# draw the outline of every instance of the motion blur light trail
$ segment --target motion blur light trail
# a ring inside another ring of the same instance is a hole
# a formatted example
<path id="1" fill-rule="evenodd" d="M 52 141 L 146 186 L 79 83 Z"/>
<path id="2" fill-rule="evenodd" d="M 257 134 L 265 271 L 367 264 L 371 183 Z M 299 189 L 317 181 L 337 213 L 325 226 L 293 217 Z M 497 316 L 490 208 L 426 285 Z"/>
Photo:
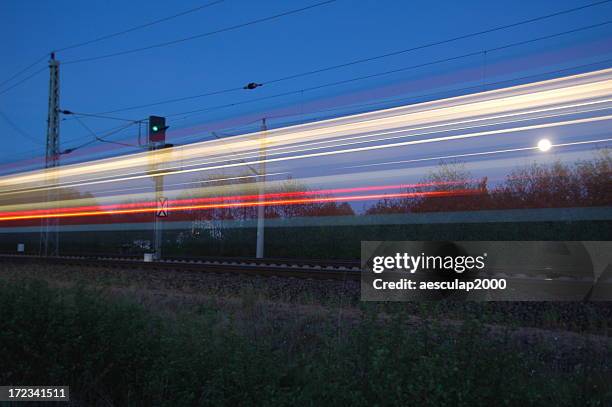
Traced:
<path id="1" fill-rule="evenodd" d="M 19 220 L 90 217 L 103 215 L 151 213 L 157 210 L 152 179 L 163 177 L 169 212 L 205 211 L 216 209 L 370 201 L 395 198 L 446 199 L 461 195 L 475 195 L 482 191 L 451 180 L 441 180 L 436 184 L 423 182 L 424 176 L 436 168 L 426 163 L 449 159 L 470 159 L 466 164 L 475 176 L 501 179 L 515 166 L 523 163 L 573 159 L 610 144 L 610 121 L 612 117 L 612 68 L 599 71 L 479 93 L 242 135 L 219 140 L 211 140 L 165 149 L 9 175 L 0 177 L 0 220 L 4 223 Z M 548 141 L 543 149 L 540 140 Z"/>
<path id="2" fill-rule="evenodd" d="M 294 205 L 314 203 L 337 202 L 349 202 L 353 201 L 392 198 L 441 197 L 473 195 L 482 192 L 477 190 L 453 190 L 451 191 L 411 192 L 397 193 L 378 194 L 358 195 L 345 195 L 334 197 L 312 198 L 280 199 L 268 199 L 268 195 L 263 195 L 264 200 L 207 204 L 191 205 L 182 205 L 171 201 L 167 211 L 179 211 L 250 207 L 259 206 Z M 83 208 L 71 208 L 43 214 L 32 214 L 26 213 L 16 214 L 9 216 L 0 216 L 0 221 L 23 220 L 34 219 L 108 215 L 124 214 L 150 213 L 158 211 L 154 203 L 144 203 L 142 208 L 127 209 L 87 210 Z M 228 200 L 226 197 L 219 200 Z"/>
<path id="3" fill-rule="evenodd" d="M 196 172 L 226 169 L 234 167 L 240 167 L 265 163 L 268 164 L 276 162 L 327 156 L 341 154 L 362 152 L 396 147 L 446 141 L 460 140 L 468 138 L 509 133 L 520 131 L 534 130 L 576 124 L 581 124 L 602 121 L 607 121 L 612 119 L 612 115 L 602 117 L 579 119 L 575 120 L 505 129 L 433 138 L 380 145 L 354 148 L 350 149 L 329 151 L 262 160 L 235 163 L 213 166 L 188 169 L 182 169 L 152 170 L 156 172 L 152 174 L 133 175 L 128 177 L 108 178 L 99 178 L 82 182 L 68 183 L 32 189 L 23 188 L 19 189 L 9 190 L 6 192 L 27 192 L 61 188 L 64 187 L 75 187 L 135 180 L 146 178 L 175 175 Z M 54 174 L 47 177 L 58 176 Z M 385 138 L 377 141 L 386 140 Z"/>
<path id="4" fill-rule="evenodd" d="M 534 150 L 547 151 L 554 147 L 559 147 L 576 146 L 596 143 L 600 144 L 612 142 L 612 138 L 606 138 L 602 139 L 579 142 L 556 144 L 546 144 L 547 148 L 543 149 L 542 148 L 539 141 L 537 146 L 517 148 L 511 149 L 495 150 L 471 153 L 429 157 L 420 159 L 386 162 L 371 164 L 351 166 L 346 168 L 359 168 L 390 165 L 395 164 L 403 164 L 412 163 L 435 160 L 444 160 L 480 156 L 484 155 L 491 156 L 489 155 L 517 152 L 533 151 Z"/>
<path id="5" fill-rule="evenodd" d="M 97 211 L 103 212 L 107 214 L 112 214 L 116 210 L 138 208 L 156 208 L 157 204 L 155 201 L 146 202 L 93 206 L 85 206 L 54 209 L 42 209 L 26 211 L 22 211 L 0 212 L 0 220 L 10 220 L 10 218 L 16 216 L 27 217 L 37 215 L 49 215 L 60 214 L 66 212 L 73 213 Z M 376 186 L 353 188 L 345 188 L 310 191 L 303 191 L 263 194 L 262 197 L 267 201 L 282 198 L 300 197 L 347 193 L 364 192 L 384 190 L 394 190 L 440 186 L 448 186 L 456 184 L 458 182 L 439 182 L 435 183 L 426 183 L 399 185 Z M 172 206 L 192 206 L 197 204 L 210 203 L 216 203 L 230 201 L 245 201 L 259 199 L 260 195 L 240 195 L 238 196 L 229 196 L 173 200 L 169 202 Z M 344 199 L 339 196 L 338 201 Z"/>
<path id="6" fill-rule="evenodd" d="M 426 129 L 433 129 L 426 134 L 432 134 L 436 128 L 440 131 L 457 130 L 456 126 L 465 124 L 468 119 L 490 125 L 499 124 L 494 120 L 514 114 L 513 124 L 523 117 L 527 117 L 546 108 L 567 109 L 563 116 L 576 112 L 577 107 L 598 105 L 600 109 L 610 110 L 612 98 L 612 69 L 495 91 L 390 109 L 308 124 L 233 137 L 231 140 L 209 141 L 153 152 L 135 154 L 123 157 L 100 160 L 84 165 L 72 165 L 49 171 L 37 171 L 0 178 L 0 187 L 38 182 L 44 183 L 48 177 L 63 179 L 75 178 L 86 182 L 93 179 L 82 178 L 87 174 L 105 174 L 109 172 L 130 169 L 138 170 L 126 174 L 142 174 L 145 167 L 157 164 L 166 169 L 177 168 L 170 165 L 179 161 L 179 168 L 190 165 L 192 160 L 198 160 L 202 157 L 213 158 L 222 163 L 251 154 L 255 157 L 264 137 L 268 156 L 277 145 L 284 149 L 294 148 L 282 154 L 294 153 L 296 145 L 310 147 L 314 141 L 329 143 L 335 142 L 343 136 L 356 134 L 370 142 L 376 142 L 380 132 L 393 130 L 397 133 Z M 193 165 L 212 162 L 195 161 Z"/>

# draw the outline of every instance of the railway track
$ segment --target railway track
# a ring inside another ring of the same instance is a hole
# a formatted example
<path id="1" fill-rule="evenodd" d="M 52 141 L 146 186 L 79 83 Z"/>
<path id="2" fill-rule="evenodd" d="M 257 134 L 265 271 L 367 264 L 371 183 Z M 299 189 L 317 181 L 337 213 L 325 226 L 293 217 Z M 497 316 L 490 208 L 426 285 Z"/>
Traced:
<path id="1" fill-rule="evenodd" d="M 336 260 L 302 259 L 270 258 L 266 259 L 225 257 L 169 257 L 159 261 L 145 262 L 140 255 L 114 255 L 92 254 L 66 255 L 55 257 L 42 257 L 33 255 L 11 254 L 0 254 L 0 262 L 8 262 L 20 264 L 48 264 L 127 269 L 181 271 L 193 271 L 207 273 L 232 273 L 257 276 L 269 276 L 321 280 L 348 280 L 359 281 L 362 275 L 360 261 Z M 612 292 L 612 274 L 608 271 L 595 282 L 592 277 L 578 275 L 571 277 L 551 274 L 549 270 L 540 269 L 511 271 L 503 269 L 493 270 L 490 278 L 505 278 L 516 287 L 534 289 L 538 291 L 551 288 L 565 292 L 569 289 L 584 293 L 595 284 L 608 293 Z M 603 296 L 608 299 L 609 294 Z"/>
<path id="2" fill-rule="evenodd" d="M 0 254 L 0 261 L 24 264 L 53 264 L 104 267 L 118 267 L 131 269 L 170 270 L 183 270 L 218 273 L 238 273 L 263 276 L 290 277 L 311 279 L 334 280 L 360 280 L 361 273 L 359 261 L 355 261 L 304 259 L 300 260 L 279 258 L 273 259 L 210 257 L 195 258 L 175 257 L 169 257 L 159 261 L 144 262 L 141 256 L 123 255 L 96 255 L 92 254 L 68 255 L 53 257 L 43 257 L 30 255 Z"/>

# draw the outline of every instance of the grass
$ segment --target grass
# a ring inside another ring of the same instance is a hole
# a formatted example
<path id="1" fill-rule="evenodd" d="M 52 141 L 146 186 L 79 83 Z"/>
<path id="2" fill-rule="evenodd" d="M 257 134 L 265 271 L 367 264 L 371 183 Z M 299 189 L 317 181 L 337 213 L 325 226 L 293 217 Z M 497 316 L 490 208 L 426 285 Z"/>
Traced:
<path id="1" fill-rule="evenodd" d="M 360 306 L 360 287 L 358 282 L 344 281 L 313 281 L 298 279 L 274 278 L 255 278 L 251 276 L 225 275 L 198 272 L 106 269 L 102 267 L 88 267 L 32 264 L 26 265 L 5 263 L 0 266 L 0 278 L 12 279 L 26 277 L 44 279 L 55 285 L 68 285 L 81 284 L 104 288 L 108 290 L 119 289 L 141 292 L 161 291 L 161 295 L 178 299 L 177 308 L 188 308 L 190 302 L 197 304 L 213 299 L 279 304 L 284 304 L 292 310 L 298 305 L 321 307 L 332 311 L 340 308 L 356 308 Z M 421 318 L 462 320 L 476 316 L 481 322 L 521 327 L 531 327 L 587 333 L 612 337 L 612 302 L 480 302 L 448 301 L 368 304 L 381 312 L 392 314 L 405 312 Z M 189 295 L 191 300 L 179 298 L 184 295 Z"/>
<path id="2" fill-rule="evenodd" d="M 470 321 L 454 328 L 431 323 L 418 327 L 407 324 L 405 312 L 393 313 L 391 321 L 381 322 L 373 307 L 364 307 L 365 318 L 341 325 L 336 319 L 313 316 L 282 321 L 262 314 L 255 293 L 242 303 L 247 318 L 240 318 L 215 306 L 200 305 L 197 312 L 181 312 L 170 315 L 152 312 L 135 303 L 84 287 L 58 288 L 41 281 L 24 279 L 0 282 L 0 353 L 2 357 L 0 384 L 24 384 L 71 385 L 71 394 L 83 405 L 355 405 L 476 406 L 507 405 L 609 406 L 612 401 L 612 378 L 609 367 L 600 355 L 580 356 L 580 363 L 553 364 L 555 349 L 520 347 L 506 335 L 488 336 L 478 322 Z"/>

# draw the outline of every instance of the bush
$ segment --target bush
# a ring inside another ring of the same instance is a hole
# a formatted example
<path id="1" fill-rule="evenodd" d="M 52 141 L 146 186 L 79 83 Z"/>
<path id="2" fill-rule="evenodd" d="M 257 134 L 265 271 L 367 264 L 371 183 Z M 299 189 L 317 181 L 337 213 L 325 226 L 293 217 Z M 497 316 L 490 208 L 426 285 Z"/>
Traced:
<path id="1" fill-rule="evenodd" d="M 185 314 L 163 317 L 154 315 L 137 305 L 109 297 L 104 293 L 82 288 L 56 289 L 37 281 L 0 282 L 0 352 L 1 356 L 0 383 L 21 384 L 70 385 L 72 397 L 82 404 L 153 405 L 406 405 L 432 406 L 547 405 L 572 406 L 578 405 L 605 406 L 612 402 L 609 371 L 596 369 L 587 362 L 566 371 L 551 368 L 531 353 L 521 353 L 503 338 L 494 339 L 484 335 L 478 322 L 466 323 L 458 330 L 433 326 L 410 327 L 398 312 L 392 321 L 380 322 L 373 313 L 353 327 L 347 335 L 339 334 L 336 327 L 321 326 L 315 333 L 298 332 L 289 322 L 287 328 L 270 326 L 264 335 L 247 335 L 226 315 L 206 306 L 199 314 Z"/>

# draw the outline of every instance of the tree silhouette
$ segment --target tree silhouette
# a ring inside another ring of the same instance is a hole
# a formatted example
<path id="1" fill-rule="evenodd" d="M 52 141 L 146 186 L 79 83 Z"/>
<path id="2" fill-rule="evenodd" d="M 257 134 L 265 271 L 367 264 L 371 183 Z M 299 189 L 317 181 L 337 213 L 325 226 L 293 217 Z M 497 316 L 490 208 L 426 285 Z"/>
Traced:
<path id="1" fill-rule="evenodd" d="M 596 151 L 595 157 L 590 160 L 580 160 L 572 164 L 564 164 L 558 160 L 549 164 L 541 164 L 535 163 L 512 171 L 506 178 L 504 183 L 496 188 L 492 194 L 494 207 L 499 209 L 522 208 L 578 207 L 611 205 L 612 199 L 612 158 L 608 149 Z"/>
<path id="2" fill-rule="evenodd" d="M 457 161 L 441 161 L 438 167 L 419 182 L 422 186 L 407 188 L 406 192 L 415 195 L 410 197 L 396 198 L 383 198 L 366 210 L 366 214 L 385 214 L 398 213 L 452 211 L 481 209 L 487 206 L 489 200 L 486 177 L 475 181 L 470 173 L 465 167 L 464 163 Z"/>
<path id="3" fill-rule="evenodd" d="M 612 154 L 610 149 L 601 149 L 596 151 L 594 159 L 590 160 L 581 160 L 576 163 L 574 172 L 576 177 L 579 181 L 581 190 L 580 195 L 581 199 L 592 206 L 604 206 L 612 204 Z"/>
<path id="4" fill-rule="evenodd" d="M 226 174 L 215 174 L 202 181 L 202 186 L 210 186 L 210 181 L 221 180 L 217 188 L 214 192 L 207 194 L 205 199 L 212 198 L 219 198 L 214 201 L 214 207 L 202 209 L 186 210 L 185 214 L 192 222 L 191 234 L 195 236 L 201 234 L 204 228 L 215 240 L 227 239 L 232 232 L 227 226 L 227 221 L 245 221 L 257 219 L 258 211 L 257 203 L 259 199 L 259 190 L 257 184 L 252 182 L 252 178 L 233 176 L 231 180 Z M 266 219 L 279 218 L 334 216 L 355 215 L 352 207 L 347 203 L 339 203 L 332 200 L 320 202 L 316 201 L 327 197 L 321 194 L 312 193 L 304 183 L 289 178 L 281 182 L 267 183 L 265 192 L 267 203 L 264 207 L 264 215 Z M 185 200 L 186 204 L 199 202 L 200 196 L 193 192 L 187 192 L 178 199 Z M 294 203 L 284 202 L 302 199 L 309 200 L 306 202 Z"/>
<path id="5" fill-rule="evenodd" d="M 329 198 L 333 198 L 329 195 L 308 193 L 300 196 L 300 193 L 305 193 L 310 192 L 309 188 L 304 184 L 291 178 L 287 178 L 279 187 L 275 188 L 274 192 L 282 194 L 298 194 L 293 196 L 280 199 L 307 199 L 311 201 L 305 203 L 295 204 L 284 204 L 272 205 L 266 208 L 266 217 L 273 218 L 310 217 L 327 216 L 336 216 L 355 215 L 352 207 L 346 202 L 340 204 L 334 200 L 324 201 L 320 201 Z"/>
<path id="6" fill-rule="evenodd" d="M 421 212 L 460 211 L 491 209 L 505 209 L 604 206 L 612 204 L 612 155 L 609 149 L 602 149 L 597 151 L 592 159 L 584 159 L 571 164 L 565 164 L 558 160 L 551 163 L 536 163 L 513 169 L 502 182 L 491 191 L 487 188 L 487 176 L 475 181 L 463 162 L 441 162 L 436 170 L 428 174 L 421 182 L 424 186 L 409 189 L 405 191 L 416 193 L 416 197 L 404 198 L 382 199 L 367 209 L 366 214 L 379 214 Z M 444 192 L 444 195 L 427 194 L 431 192 Z"/>

